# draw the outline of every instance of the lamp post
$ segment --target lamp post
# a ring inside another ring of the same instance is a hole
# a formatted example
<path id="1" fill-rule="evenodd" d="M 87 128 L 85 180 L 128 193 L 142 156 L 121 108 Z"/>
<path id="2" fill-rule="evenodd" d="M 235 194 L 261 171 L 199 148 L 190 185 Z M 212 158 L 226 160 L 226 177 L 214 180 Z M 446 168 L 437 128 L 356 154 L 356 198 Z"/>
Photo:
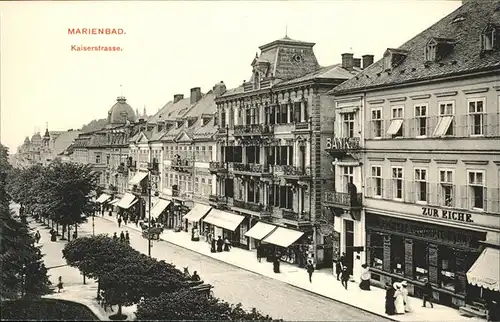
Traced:
<path id="1" fill-rule="evenodd" d="M 152 248 L 151 239 L 151 214 L 151 169 L 149 166 L 148 171 L 148 184 L 147 188 L 148 194 L 149 203 L 148 208 L 148 223 L 149 229 L 150 231 L 148 233 L 148 256 L 151 257 L 151 246 Z"/>

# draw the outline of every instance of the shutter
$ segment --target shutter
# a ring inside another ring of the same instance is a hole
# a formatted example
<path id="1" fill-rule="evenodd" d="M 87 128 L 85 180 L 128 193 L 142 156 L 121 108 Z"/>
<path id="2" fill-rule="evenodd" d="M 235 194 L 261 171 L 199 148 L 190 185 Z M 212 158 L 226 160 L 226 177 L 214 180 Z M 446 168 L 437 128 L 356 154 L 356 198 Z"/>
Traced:
<path id="1" fill-rule="evenodd" d="M 432 183 L 434 184 L 431 184 L 431 189 L 433 189 L 432 193 L 431 191 L 431 196 L 435 195 L 436 196 L 436 200 L 434 200 L 434 204 L 441 206 L 445 206 L 444 197 L 442 193 L 444 191 L 442 191 L 440 183 L 435 183 L 437 184 Z M 435 188 L 432 188 L 433 187 Z"/>
<path id="2" fill-rule="evenodd" d="M 371 231 L 367 231 L 366 234 L 366 241 L 365 241 L 367 248 L 366 246 L 366 251 L 365 253 L 366 259 L 365 263 L 371 267 L 373 267 L 371 259 L 373 250 L 371 243 L 371 237 L 372 233 Z"/>
<path id="3" fill-rule="evenodd" d="M 413 240 L 411 239 L 405 239 L 405 276 L 409 278 L 413 279 Z"/>
<path id="4" fill-rule="evenodd" d="M 450 126 L 455 126 L 454 131 L 453 133 L 455 137 L 465 137 L 472 133 L 473 133 L 468 127 L 468 126 L 469 115 L 458 115 L 460 116 L 455 116 Z"/>
<path id="5" fill-rule="evenodd" d="M 468 187 L 466 186 L 459 186 L 460 188 L 459 194 L 460 202 L 460 208 L 467 209 L 469 209 L 468 194 Z"/>
<path id="6" fill-rule="evenodd" d="M 496 213 L 500 213 L 500 188 L 492 188 L 490 189 L 489 190 L 489 200 L 490 204 L 489 208 L 489 212 Z"/>
<path id="7" fill-rule="evenodd" d="M 418 199 L 416 194 L 419 192 L 419 189 L 417 188 L 418 182 L 412 181 L 403 181 L 403 189 L 404 189 L 403 193 L 405 194 L 403 197 L 406 202 L 415 203 Z"/>
<path id="8" fill-rule="evenodd" d="M 496 136 L 500 135 L 500 123 L 499 125 L 500 118 L 500 114 L 490 113 L 485 115 L 486 122 L 485 132 L 485 136 Z"/>
<path id="9" fill-rule="evenodd" d="M 490 192 L 494 190 L 492 189 L 491 188 L 489 192 L 486 187 L 483 187 L 483 207 L 484 211 L 489 211 L 491 206 L 489 203 L 490 200 L 492 199 L 490 195 L 488 195 L 492 193 Z"/>
<path id="10" fill-rule="evenodd" d="M 430 184 L 428 181 L 426 184 L 426 200 L 428 204 L 435 205 L 437 204 L 436 195 L 436 188 L 435 184 Z"/>
<path id="11" fill-rule="evenodd" d="M 384 179 L 384 186 L 385 198 L 388 199 L 393 199 L 393 191 L 392 193 L 393 188 L 392 179 Z"/>
<path id="12" fill-rule="evenodd" d="M 366 197 L 372 197 L 376 194 L 373 193 L 372 182 L 374 179 L 371 177 L 367 177 L 366 180 L 365 193 Z M 368 263 L 370 262 L 368 261 L 367 261 Z"/>

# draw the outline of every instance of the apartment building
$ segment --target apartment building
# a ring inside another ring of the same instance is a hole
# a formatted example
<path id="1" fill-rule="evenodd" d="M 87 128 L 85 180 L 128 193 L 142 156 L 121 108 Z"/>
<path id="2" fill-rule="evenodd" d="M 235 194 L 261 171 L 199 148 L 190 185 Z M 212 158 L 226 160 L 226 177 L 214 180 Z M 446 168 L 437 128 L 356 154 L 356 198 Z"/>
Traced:
<path id="1" fill-rule="evenodd" d="M 331 265 L 332 250 L 325 241 L 328 237 L 319 232 L 316 224 L 322 213 L 320 199 L 322 188 L 328 184 L 324 178 L 331 168 L 322 151 L 326 143 L 326 138 L 332 136 L 331 122 L 333 118 L 332 99 L 326 93 L 340 83 L 354 76 L 361 69 L 351 60 L 352 65 L 339 64 L 323 67 L 318 64 L 313 49 L 314 43 L 294 40 L 286 37 L 261 46 L 252 63 L 251 78 L 238 87 L 227 91 L 216 99 L 217 109 L 217 161 L 210 163 L 210 172 L 216 175 L 216 191 L 211 198 L 211 205 L 218 209 L 209 214 L 204 221 L 211 225 L 216 236 L 227 237 L 234 245 L 251 249 L 261 242 L 275 247 L 274 251 L 279 252 L 284 260 L 303 266 L 308 258 L 317 265 Z"/>
<path id="2" fill-rule="evenodd" d="M 500 13 L 498 1 L 467 1 L 458 9 L 396 49 L 388 48 L 381 59 L 353 78 L 332 90 L 335 99 L 336 129 L 329 152 L 333 158 L 338 191 L 348 192 L 344 211 L 336 211 L 341 200 L 332 198 L 333 191 L 324 195 L 323 204 L 336 213 L 335 230 L 340 233 L 340 249 L 346 252 L 354 269 L 366 261 L 372 272 L 372 283 L 382 285 L 403 280 L 409 281 L 409 293 L 418 295 L 426 280 L 433 284 L 435 301 L 468 310 L 483 298 L 498 298 L 499 285 L 500 183 L 500 45 Z"/>

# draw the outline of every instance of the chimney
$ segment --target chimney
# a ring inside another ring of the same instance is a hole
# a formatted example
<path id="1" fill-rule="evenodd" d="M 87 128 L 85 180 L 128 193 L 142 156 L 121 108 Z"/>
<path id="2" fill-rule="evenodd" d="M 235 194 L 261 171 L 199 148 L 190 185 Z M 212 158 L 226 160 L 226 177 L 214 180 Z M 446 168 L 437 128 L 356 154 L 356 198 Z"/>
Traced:
<path id="1" fill-rule="evenodd" d="M 174 100 L 173 102 L 174 104 L 183 99 L 184 97 L 184 95 L 182 94 L 175 94 L 174 96 Z"/>
<path id="2" fill-rule="evenodd" d="M 350 71 L 353 70 L 354 63 L 353 54 L 351 53 L 345 53 L 341 55 L 342 57 L 342 68 L 343 68 Z"/>
<path id="3" fill-rule="evenodd" d="M 213 90 L 213 94 L 217 97 L 221 95 L 226 91 L 226 87 L 223 81 L 221 81 L 221 82 L 215 85 L 214 84 Z"/>
<path id="4" fill-rule="evenodd" d="M 362 58 L 363 64 L 362 68 L 365 69 L 371 65 L 374 61 L 374 55 L 363 55 Z"/>
<path id="5" fill-rule="evenodd" d="M 361 59 L 359 58 L 355 58 L 354 57 L 353 62 L 354 67 L 361 68 Z"/>
<path id="6" fill-rule="evenodd" d="M 200 87 L 193 87 L 195 88 L 191 88 L 190 103 L 192 104 L 196 103 L 200 99 L 202 95 L 201 96 L 201 91 Z"/>

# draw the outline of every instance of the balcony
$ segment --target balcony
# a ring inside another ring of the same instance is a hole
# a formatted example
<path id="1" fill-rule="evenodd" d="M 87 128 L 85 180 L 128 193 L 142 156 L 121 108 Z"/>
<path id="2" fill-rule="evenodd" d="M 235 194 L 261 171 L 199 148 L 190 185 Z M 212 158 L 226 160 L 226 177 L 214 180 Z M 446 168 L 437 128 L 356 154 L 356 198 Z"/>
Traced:
<path id="1" fill-rule="evenodd" d="M 187 173 L 188 173 L 192 171 L 194 167 L 194 160 L 185 158 L 178 158 L 173 160 L 172 159 L 171 168 L 175 171 Z"/>
<path id="2" fill-rule="evenodd" d="M 296 179 L 298 180 L 307 178 L 311 176 L 311 168 L 309 167 L 305 167 L 290 165 L 274 165 L 273 168 L 273 175 L 279 177 L 283 176 L 287 179 Z"/>
<path id="3" fill-rule="evenodd" d="M 282 217 L 284 221 L 298 226 L 309 225 L 311 224 L 310 212 L 303 211 L 300 213 L 294 211 L 289 209 L 282 209 Z"/>
<path id="4" fill-rule="evenodd" d="M 233 172 L 243 174 L 258 175 L 263 176 L 267 175 L 271 175 L 269 165 L 265 164 L 241 163 L 233 163 Z"/>
<path id="5" fill-rule="evenodd" d="M 226 163 L 221 161 L 211 161 L 213 162 L 209 162 L 209 169 L 210 173 L 214 174 L 217 173 L 227 173 L 227 170 Z"/>
<path id="6" fill-rule="evenodd" d="M 264 124 L 249 124 L 245 125 L 235 125 L 234 128 L 234 136 L 254 135 L 258 136 L 266 134 L 272 134 L 272 126 Z"/>
<path id="7" fill-rule="evenodd" d="M 139 185 L 134 185 L 133 187 L 132 185 L 131 192 L 134 194 L 142 196 L 146 196 L 148 195 L 148 191 L 147 187 L 143 187 Z"/>
<path id="8" fill-rule="evenodd" d="M 327 142 L 327 147 L 326 152 L 329 153 L 332 158 L 341 158 L 347 155 L 352 155 L 352 154 L 361 150 L 360 141 L 360 137 L 349 137 L 341 138 L 335 137 L 331 139 L 331 142 Z"/>
<path id="9" fill-rule="evenodd" d="M 342 192 L 326 191 L 323 197 L 323 202 L 325 206 L 330 206 L 337 207 L 345 209 L 357 209 L 361 208 L 362 204 L 362 193 L 358 193 L 354 194 Z"/>
<path id="10" fill-rule="evenodd" d="M 271 215 L 272 210 L 271 206 L 267 205 L 260 204 L 252 202 L 248 202 L 234 199 L 233 207 L 244 209 L 253 212 L 259 213 L 260 216 L 267 215 Z"/>
<path id="11" fill-rule="evenodd" d="M 227 201 L 225 196 L 211 195 L 209 195 L 209 204 L 214 207 L 218 209 L 227 209 L 228 207 Z"/>
<path id="12" fill-rule="evenodd" d="M 129 159 L 128 163 L 127 161 L 127 166 L 130 171 L 136 171 L 137 169 L 137 161 L 133 161 L 132 159 Z"/>

